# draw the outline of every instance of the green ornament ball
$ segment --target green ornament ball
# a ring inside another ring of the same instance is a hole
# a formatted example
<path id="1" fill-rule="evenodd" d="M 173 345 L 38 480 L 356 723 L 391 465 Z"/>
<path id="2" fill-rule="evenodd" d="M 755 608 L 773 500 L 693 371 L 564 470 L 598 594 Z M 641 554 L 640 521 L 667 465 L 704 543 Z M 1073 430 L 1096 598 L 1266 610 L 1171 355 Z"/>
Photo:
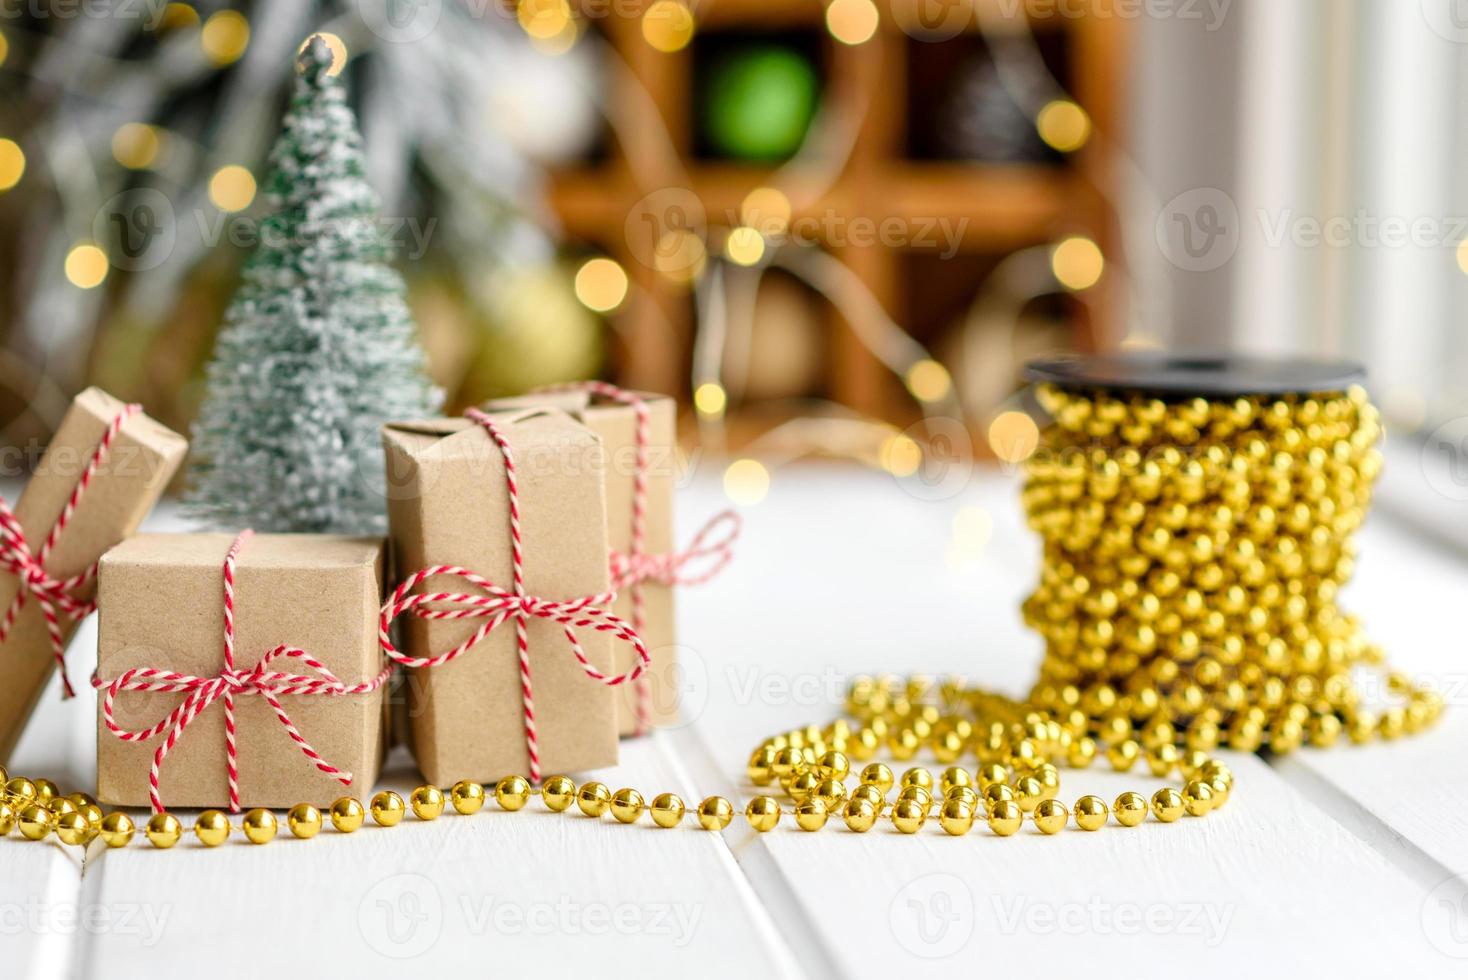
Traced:
<path id="1" fill-rule="evenodd" d="M 704 101 L 705 130 L 712 149 L 719 155 L 737 159 L 764 160 L 790 157 L 798 150 L 817 109 L 820 84 L 816 69 L 807 58 L 792 49 L 776 45 L 758 45 L 730 53 L 716 63 L 708 78 Z"/>

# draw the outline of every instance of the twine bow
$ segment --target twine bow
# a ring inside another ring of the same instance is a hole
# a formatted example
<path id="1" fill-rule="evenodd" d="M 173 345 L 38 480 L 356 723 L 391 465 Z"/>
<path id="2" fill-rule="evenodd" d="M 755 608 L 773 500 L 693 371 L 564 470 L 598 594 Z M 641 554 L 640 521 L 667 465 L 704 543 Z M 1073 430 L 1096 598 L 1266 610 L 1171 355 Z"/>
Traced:
<path id="1" fill-rule="evenodd" d="M 515 621 L 530 780 L 539 783 L 541 776 L 527 626 L 532 618 L 561 623 L 572 654 L 590 679 L 614 687 L 642 676 L 650 661 L 648 650 L 633 628 L 605 609 L 615 600 L 615 592 L 606 592 L 568 600 L 553 600 L 526 594 L 524 583 L 524 556 L 517 472 L 510 443 L 490 416 L 472 408 L 464 414 L 483 427 L 503 454 L 508 495 L 512 560 L 512 589 L 506 589 L 468 569 L 451 565 L 435 565 L 418 570 L 401 583 L 381 609 L 379 624 L 381 648 L 390 659 L 409 668 L 431 668 L 452 661 L 478 644 L 507 620 Z M 391 641 L 390 629 L 394 619 L 406 612 L 429 620 L 478 619 L 485 620 L 468 639 L 446 652 L 430 657 L 404 655 Z M 633 646 L 638 662 L 626 673 L 608 676 L 588 660 L 575 631 L 586 628 L 606 633 Z M 412 592 L 426 580 L 439 575 L 452 576 L 482 592 Z"/>
<path id="2" fill-rule="evenodd" d="M 230 811 L 239 813 L 238 754 L 235 703 L 236 696 L 258 695 L 266 700 L 291 739 L 316 768 L 346 786 L 351 784 L 353 775 L 328 763 L 302 735 L 279 700 L 287 695 L 346 696 L 371 693 L 381 687 L 396 669 L 389 663 L 376 677 L 355 685 L 344 684 L 329 668 L 299 648 L 281 644 L 265 654 L 253 668 L 238 670 L 235 665 L 234 585 L 237 556 L 254 533 L 247 529 L 234 540 L 224 560 L 224 665 L 218 676 L 201 677 L 148 667 L 131 668 L 110 683 L 93 679 L 94 686 L 105 690 L 102 705 L 105 726 L 122 741 L 146 741 L 166 731 L 168 735 L 155 752 L 149 774 L 149 794 L 153 812 L 164 812 L 159 785 L 162 764 L 194 719 L 217 702 L 223 701 Z M 148 729 L 128 730 L 115 723 L 114 699 L 123 691 L 188 694 L 170 714 Z M 280 659 L 294 662 L 312 674 L 276 671 L 270 666 Z"/>
<path id="3" fill-rule="evenodd" d="M 82 496 L 90 484 L 124 423 L 141 409 L 139 405 L 131 404 L 124 407 L 112 420 L 81 474 L 58 518 L 47 535 L 38 554 L 33 553 L 20 523 L 7 503 L 0 497 L 0 568 L 17 575 L 17 591 L 0 623 L 0 645 L 5 643 L 28 598 L 33 595 L 45 621 L 56 663 L 61 676 L 64 698 L 75 695 L 65 665 L 65 644 L 60 616 L 78 621 L 95 610 L 95 601 L 79 599 L 71 593 L 93 581 L 97 572 L 97 561 L 78 573 L 65 579 L 57 579 L 47 571 L 46 563 L 72 518 Z"/>
<path id="4" fill-rule="evenodd" d="M 741 520 L 735 512 L 726 509 L 710 519 L 684 550 L 661 554 L 647 554 L 646 549 L 647 500 L 649 460 L 651 441 L 651 413 L 646 401 L 635 393 L 603 381 L 589 381 L 549 387 L 544 391 L 579 391 L 633 408 L 636 418 L 635 455 L 630 546 L 627 552 L 612 551 L 610 558 L 613 590 L 630 592 L 633 608 L 632 627 L 640 635 L 646 628 L 646 601 L 642 585 L 649 582 L 669 586 L 703 584 L 716 576 L 732 558 L 734 544 L 741 530 Z M 651 701 L 650 678 L 643 675 L 636 683 L 637 734 L 643 734 L 651 727 Z M 707 560 L 701 571 L 691 572 L 686 568 Z M 722 537 L 714 538 L 720 528 L 725 529 Z"/>

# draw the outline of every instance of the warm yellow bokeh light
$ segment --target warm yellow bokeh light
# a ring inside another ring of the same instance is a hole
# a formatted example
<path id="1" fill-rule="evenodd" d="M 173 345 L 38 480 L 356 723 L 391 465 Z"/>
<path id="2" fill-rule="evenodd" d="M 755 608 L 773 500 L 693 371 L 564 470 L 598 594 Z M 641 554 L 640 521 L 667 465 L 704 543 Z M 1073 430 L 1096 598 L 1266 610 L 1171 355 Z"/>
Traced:
<path id="1" fill-rule="evenodd" d="M 1133 331 L 1123 338 L 1119 345 L 1122 350 L 1164 350 L 1164 344 L 1154 336 L 1139 332 Z"/>
<path id="2" fill-rule="evenodd" d="M 517 19 L 523 29 L 531 38 L 541 40 L 550 40 L 561 36 L 574 19 L 568 0 L 520 0 L 516 13 Z"/>
<path id="3" fill-rule="evenodd" d="M 1468 274 L 1468 239 L 1466 239 L 1458 244 L 1456 251 L 1456 258 L 1458 266 L 1464 274 Z"/>
<path id="4" fill-rule="evenodd" d="M 74 246 L 66 256 L 64 269 L 67 279 L 74 285 L 83 289 L 91 289 L 101 284 L 107 276 L 109 264 L 107 257 L 103 250 L 94 244 L 85 243 Z"/>
<path id="5" fill-rule="evenodd" d="M 159 129 L 149 124 L 133 122 L 124 124 L 117 129 L 112 138 L 111 145 L 112 154 L 118 163 L 130 169 L 143 169 L 149 167 L 157 160 L 162 144 Z"/>
<path id="6" fill-rule="evenodd" d="M 835 39 L 848 45 L 859 45 L 871 39 L 876 32 L 880 22 L 879 12 L 872 0 L 831 0 L 826 12 L 826 22 L 828 30 Z"/>
<path id="7" fill-rule="evenodd" d="M 745 458 L 731 463 L 725 472 L 723 482 L 726 495 L 733 503 L 745 506 L 751 506 L 759 503 L 767 496 L 770 484 L 770 474 L 763 464 L 755 460 Z"/>
<path id="8" fill-rule="evenodd" d="M 339 75 L 344 68 L 348 59 L 348 50 L 344 41 L 336 34 L 322 31 L 307 37 L 300 46 L 297 53 L 303 53 L 313 38 L 320 37 L 331 51 L 332 61 L 326 73 L 329 77 Z"/>
<path id="9" fill-rule="evenodd" d="M 922 464 L 923 454 L 915 440 L 903 433 L 888 437 L 883 443 L 880 450 L 880 461 L 882 468 L 897 477 L 907 477 L 916 473 Z"/>
<path id="10" fill-rule="evenodd" d="M 742 201 L 740 213 L 743 224 L 754 228 L 766 237 L 782 235 L 788 228 L 792 213 L 792 206 L 787 196 L 777 188 L 765 186 L 754 189 Z"/>
<path id="11" fill-rule="evenodd" d="M 1054 247 L 1051 258 L 1052 272 L 1059 283 L 1068 289 L 1078 291 L 1093 287 L 1102 277 L 1105 263 L 1099 246 L 1090 238 L 1075 236 L 1063 240 Z"/>
<path id="12" fill-rule="evenodd" d="M 695 32 L 695 20 L 692 11 L 680 0 L 657 0 L 646 9 L 641 24 L 642 34 L 647 43 L 659 52 L 670 53 L 681 50 L 691 42 Z"/>
<path id="13" fill-rule="evenodd" d="M 577 271 L 574 281 L 574 288 L 577 299 L 588 308 L 599 313 L 611 312 L 622 304 L 628 294 L 629 282 L 627 274 L 620 264 L 610 258 L 598 257 L 586 261 Z"/>
<path id="14" fill-rule="evenodd" d="M 26 167 L 26 157 L 20 146 L 13 140 L 6 138 L 0 138 L 0 191 L 6 191 L 14 187 L 23 177 Z"/>
<path id="15" fill-rule="evenodd" d="M 1091 121 L 1084 109 L 1070 99 L 1057 99 L 1046 104 L 1040 111 L 1036 120 L 1036 128 L 1042 140 L 1054 149 L 1063 152 L 1072 152 L 1083 146 L 1089 138 L 1091 131 Z"/>
<path id="16" fill-rule="evenodd" d="M 255 179 L 247 168 L 237 165 L 228 165 L 219 169 L 210 180 L 208 190 L 209 197 L 216 207 L 227 212 L 236 212 L 247 208 L 254 199 L 257 188 Z"/>
<path id="17" fill-rule="evenodd" d="M 3 65 L 8 56 L 9 44 L 8 40 L 4 33 L 0 31 L 0 65 Z"/>
<path id="18" fill-rule="evenodd" d="M 661 237 L 655 250 L 654 265 L 657 270 L 669 279 L 679 282 L 688 282 L 698 277 L 705 267 L 707 255 L 703 239 L 692 232 L 684 230 L 668 231 Z"/>
<path id="19" fill-rule="evenodd" d="M 1032 418 L 1024 412 L 1010 410 L 1000 414 L 991 422 L 988 431 L 989 446 L 997 458 L 1007 463 L 1020 463 L 1033 454 L 1038 445 L 1039 437 L 1038 427 Z"/>
<path id="20" fill-rule="evenodd" d="M 169 30 L 196 25 L 201 21 L 198 13 L 190 4 L 182 2 L 170 2 L 165 6 L 157 24 L 159 30 Z"/>
<path id="21" fill-rule="evenodd" d="M 905 373 L 905 383 L 912 395 L 920 401 L 933 402 L 945 398 L 950 392 L 952 387 L 951 376 L 943 365 L 932 359 L 926 358 L 914 363 Z"/>
<path id="22" fill-rule="evenodd" d="M 199 41 L 206 56 L 215 66 L 224 66 L 236 61 L 244 52 L 248 46 L 250 38 L 250 27 L 245 17 L 235 10 L 221 10 L 211 15 L 204 23 Z"/>
<path id="23" fill-rule="evenodd" d="M 711 416 L 717 416 L 722 415 L 727 405 L 727 394 L 723 386 L 715 382 L 706 382 L 699 385 L 694 392 L 693 399 L 695 407 L 700 414 Z"/>
<path id="24" fill-rule="evenodd" d="M 555 56 L 563 54 L 570 50 L 575 44 L 580 34 L 578 23 L 574 17 L 569 17 L 565 22 L 559 33 L 549 37 L 531 37 L 530 42 L 535 49 L 544 54 Z"/>
<path id="25" fill-rule="evenodd" d="M 731 230 L 725 244 L 725 253 L 733 263 L 743 266 L 753 266 L 763 258 L 765 251 L 764 238 L 754 227 L 740 226 Z"/>

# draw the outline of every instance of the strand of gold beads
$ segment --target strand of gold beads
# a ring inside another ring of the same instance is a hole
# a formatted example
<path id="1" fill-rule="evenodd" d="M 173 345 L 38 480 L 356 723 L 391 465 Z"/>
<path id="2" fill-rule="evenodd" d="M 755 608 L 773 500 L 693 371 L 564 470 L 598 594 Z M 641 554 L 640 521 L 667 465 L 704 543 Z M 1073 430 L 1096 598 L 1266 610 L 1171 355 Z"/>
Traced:
<path id="1" fill-rule="evenodd" d="M 1201 817 L 1227 802 L 1235 779 L 1227 767 L 1202 752 L 1178 752 L 1171 743 L 1141 753 L 1121 742 L 1099 750 L 1089 725 L 951 681 L 936 685 L 924 678 L 857 678 L 848 694 L 849 716 L 824 727 L 812 725 L 768 738 L 752 753 L 747 774 L 756 786 L 780 785 L 783 799 L 759 794 L 745 803 L 743 817 L 759 833 L 775 829 L 787 816 L 802 831 L 820 830 L 836 815 L 851 832 L 865 833 L 885 819 L 901 834 L 918 833 L 934 817 L 943 832 L 960 837 L 982 820 L 996 836 L 1012 836 L 1028 820 L 1040 834 L 1057 834 L 1072 820 L 1082 830 L 1098 830 L 1111 819 L 1123 827 L 1136 827 L 1149 817 L 1168 824 L 1186 815 Z M 310 804 L 297 804 L 282 817 L 262 807 L 243 813 L 237 828 L 222 810 L 204 810 L 194 819 L 193 833 L 205 847 L 223 844 L 237 831 L 252 845 L 275 840 L 282 822 L 297 839 L 313 839 L 328 821 L 337 832 L 354 833 L 370 819 L 380 827 L 396 827 L 410 810 L 418 820 L 437 820 L 448 807 L 465 816 L 479 811 L 491 796 L 502 811 L 520 811 L 537 795 L 550 812 L 575 810 L 592 819 L 609 814 L 621 824 L 636 824 L 645 812 L 656 826 L 670 829 L 682 825 L 688 808 L 676 793 L 659 793 L 649 801 L 635 790 L 553 776 L 537 789 L 523 777 L 512 774 L 490 788 L 466 779 L 445 790 L 421 785 L 405 800 L 392 790 L 376 793 L 365 808 L 355 797 L 341 797 L 324 813 Z M 99 836 L 108 847 L 126 847 L 138 830 L 125 812 L 106 813 L 85 793 L 64 794 L 50 780 L 10 777 L 0 768 L 0 837 L 18 827 L 23 838 L 37 842 L 53 835 L 65 845 L 87 846 Z M 1102 755 L 1116 771 L 1127 771 L 1143 760 L 1154 776 L 1181 775 L 1180 788 L 1165 787 L 1148 796 L 1129 790 L 1110 803 L 1088 794 L 1068 808 L 1058 800 L 1060 765 L 1083 768 Z M 693 812 L 699 828 L 721 832 L 739 812 L 728 798 L 710 795 Z M 186 835 L 182 822 L 169 812 L 149 818 L 142 833 L 155 848 L 170 849 Z M 895 762 L 911 761 L 924 746 L 945 769 L 936 777 L 925 767 L 913 766 L 897 777 L 886 763 L 871 761 L 884 746 Z M 967 753 L 980 762 L 974 771 L 955 763 Z M 849 789 L 853 761 L 867 763 Z"/>

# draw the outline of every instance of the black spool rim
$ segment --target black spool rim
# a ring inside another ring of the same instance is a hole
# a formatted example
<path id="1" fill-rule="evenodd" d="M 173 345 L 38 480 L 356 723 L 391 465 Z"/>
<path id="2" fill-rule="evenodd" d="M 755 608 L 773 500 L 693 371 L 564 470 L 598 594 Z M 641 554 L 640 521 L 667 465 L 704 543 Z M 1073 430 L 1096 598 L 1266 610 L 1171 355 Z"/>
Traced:
<path id="1" fill-rule="evenodd" d="M 1343 391 L 1366 382 L 1365 368 L 1355 361 L 1234 354 L 1185 354 L 1139 351 L 1092 356 L 1071 355 L 1042 358 L 1028 363 L 1024 371 L 1026 380 L 1065 388 L 1149 393 L 1172 398 L 1198 396 L 1210 398 L 1223 397 L 1301 395 Z"/>

